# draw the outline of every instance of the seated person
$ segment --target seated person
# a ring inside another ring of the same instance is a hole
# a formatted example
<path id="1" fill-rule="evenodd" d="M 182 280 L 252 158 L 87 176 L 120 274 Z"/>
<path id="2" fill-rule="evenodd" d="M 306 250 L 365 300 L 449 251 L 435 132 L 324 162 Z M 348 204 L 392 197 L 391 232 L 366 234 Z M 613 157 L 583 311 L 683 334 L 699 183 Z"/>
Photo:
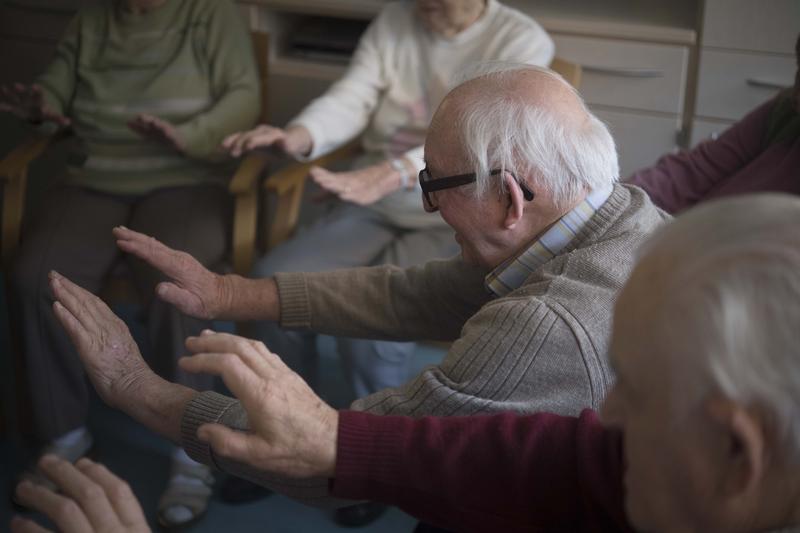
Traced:
<path id="1" fill-rule="evenodd" d="M 254 267 L 254 277 L 268 277 L 283 271 L 326 271 L 340 268 L 384 264 L 406 267 L 453 255 L 459 251 L 451 229 L 440 218 L 427 216 L 421 206 L 415 176 L 423 168 L 422 147 L 433 112 L 447 92 L 458 83 L 457 74 L 469 65 L 480 61 L 501 60 L 547 66 L 553 58 L 554 42 L 533 19 L 495 0 L 419 0 L 387 3 L 363 35 L 346 74 L 323 95 L 312 102 L 284 130 L 265 125 L 226 139 L 225 145 L 233 155 L 261 147 L 276 146 L 292 156 L 309 160 L 340 146 L 364 131 L 362 142 L 365 154 L 353 163 L 353 171 L 337 173 L 314 167 L 310 174 L 317 183 L 344 201 L 310 228 L 271 252 Z M 355 399 L 405 382 L 409 376 L 409 362 L 415 347 L 414 343 L 337 337 L 337 348 Z M 287 332 L 271 324 L 259 324 L 259 336 L 312 379 L 316 370 L 316 337 L 308 333 Z"/>
<path id="2" fill-rule="evenodd" d="M 732 532 L 795 531 L 800 525 L 800 361 L 797 357 L 796 332 L 800 317 L 800 200 L 781 195 L 762 195 L 714 202 L 685 214 L 657 234 L 647 245 L 616 306 L 611 354 L 619 378 L 603 404 L 602 421 L 589 409 L 576 418 L 547 414 L 413 419 L 331 409 L 293 372 L 261 343 L 230 335 L 207 332 L 186 341 L 192 355 L 179 362 L 186 370 L 221 375 L 247 411 L 249 431 L 237 431 L 218 423 L 197 425 L 180 414 L 194 393 L 150 375 L 147 389 L 173 405 L 171 420 L 160 418 L 162 432 L 181 440 L 189 452 L 218 466 L 236 464 L 255 478 L 269 472 L 295 478 L 328 477 L 333 494 L 348 498 L 370 498 L 397 505 L 413 515 L 453 531 L 699 531 Z M 80 353 L 95 386 L 107 402 L 141 414 L 145 409 L 109 379 L 131 362 L 108 357 L 97 345 L 98 335 L 118 332 L 103 321 L 113 317 L 101 301 L 58 275 L 52 280 L 58 315 Z M 33 498 L 33 487 L 19 488 Z"/>
<path id="3" fill-rule="evenodd" d="M 225 186 L 232 173 L 229 158 L 218 148 L 223 137 L 250 124 L 259 107 L 259 88 L 251 41 L 236 6 L 229 0 L 121 0 L 102 2 L 81 9 L 69 25 L 52 62 L 34 86 L 17 85 L 3 88 L 3 108 L 31 121 L 69 125 L 75 133 L 65 176 L 50 188 L 42 205 L 23 232 L 22 244 L 10 275 L 13 328 L 19 333 L 29 384 L 34 436 L 48 452 L 74 461 L 89 452 L 94 442 L 86 428 L 87 390 L 81 363 L 55 321 L 46 282 L 50 269 L 67 272 L 96 294 L 121 256 L 108 232 L 121 224 L 154 234 L 172 245 L 192 252 L 205 266 L 219 264 L 227 248 L 231 208 Z M 148 332 L 152 350 L 175 380 L 202 390 L 212 387 L 212 379 L 188 375 L 174 368 L 186 335 L 200 332 L 210 322 L 188 317 L 151 296 L 161 274 L 139 261 L 128 261 L 134 280 L 145 300 Z M 210 492 L 211 472 L 176 448 L 170 485 L 161 502 L 161 520 L 167 525 L 187 522 L 201 513 Z"/>
<path id="4" fill-rule="evenodd" d="M 149 262 L 172 280 L 157 286 L 158 295 L 192 316 L 271 320 L 290 327 L 349 337 L 453 341 L 444 360 L 401 387 L 383 390 L 353 403 L 353 408 L 378 414 L 458 416 L 509 410 L 524 413 L 546 411 L 576 416 L 586 407 L 597 408 L 614 380 L 606 359 L 614 300 L 633 266 L 635 249 L 665 218 L 639 188 L 615 184 L 618 168 L 613 141 L 606 127 L 588 111 L 574 89 L 554 73 L 539 67 L 515 64 L 497 66 L 454 89 L 444 100 L 431 123 L 425 149 L 428 168 L 419 175 L 426 209 L 437 211 L 456 231 L 463 252 L 456 258 L 404 269 L 392 266 L 363 267 L 324 273 L 284 273 L 272 278 L 254 280 L 211 273 L 185 253 L 172 250 L 156 240 L 125 228 L 114 229 L 120 248 Z M 219 420 L 246 425 L 243 408 L 229 398 L 211 392 L 191 393 L 180 405 L 156 391 L 145 390 L 150 374 L 124 325 L 103 307 L 93 306 L 90 312 L 109 329 L 96 349 L 106 353 L 106 364 L 121 364 L 130 378 L 114 405 L 139 410 L 133 417 L 163 430 L 184 413 L 187 425 Z M 320 505 L 329 503 L 327 481 L 294 483 L 290 480 L 274 480 L 275 489 Z M 518 132 L 507 142 L 499 142 L 508 131 Z"/>
<path id="5" fill-rule="evenodd" d="M 704 141 L 691 150 L 664 156 L 655 166 L 637 171 L 627 181 L 646 190 L 655 204 L 673 214 L 707 199 L 750 192 L 767 191 L 800 194 L 800 99 L 800 35 L 796 44 L 798 67 L 794 87 L 782 92 L 754 110 L 715 139 Z"/>

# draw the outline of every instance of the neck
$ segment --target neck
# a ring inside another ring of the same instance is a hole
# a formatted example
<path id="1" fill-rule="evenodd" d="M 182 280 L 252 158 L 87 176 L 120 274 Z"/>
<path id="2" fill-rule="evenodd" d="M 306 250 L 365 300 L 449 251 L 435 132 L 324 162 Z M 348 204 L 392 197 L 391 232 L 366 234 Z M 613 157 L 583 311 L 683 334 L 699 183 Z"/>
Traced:
<path id="1" fill-rule="evenodd" d="M 478 21 L 483 16 L 488 4 L 488 0 L 484 0 L 484 1 L 476 5 L 472 12 L 467 14 L 464 21 L 458 24 L 450 26 L 442 31 L 442 35 L 447 38 L 451 38 L 455 36 L 468 28 Z"/>

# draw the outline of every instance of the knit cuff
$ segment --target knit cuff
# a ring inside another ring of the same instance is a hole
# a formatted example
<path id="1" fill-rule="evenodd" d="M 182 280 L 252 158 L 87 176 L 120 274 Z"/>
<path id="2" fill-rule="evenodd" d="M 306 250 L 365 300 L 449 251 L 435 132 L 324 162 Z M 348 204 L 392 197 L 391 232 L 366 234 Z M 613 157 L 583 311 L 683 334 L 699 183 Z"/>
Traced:
<path id="1" fill-rule="evenodd" d="M 401 417 L 382 416 L 356 411 L 345 410 L 339 412 L 339 419 L 335 475 L 330 484 L 330 489 L 333 496 L 350 499 L 374 499 L 379 496 L 374 489 L 379 486 L 393 486 L 398 478 L 397 467 L 404 462 L 398 455 L 397 423 Z"/>
<path id="2" fill-rule="evenodd" d="M 285 328 L 294 329 L 306 329 L 311 327 L 311 315 L 310 302 L 308 294 L 308 289 L 304 273 L 279 273 L 274 276 L 278 287 L 280 303 L 280 325 Z"/>
<path id="3" fill-rule="evenodd" d="M 216 466 L 211 448 L 208 444 L 199 440 L 197 436 L 197 429 L 204 424 L 218 422 L 229 408 L 238 402 L 236 399 L 211 391 L 207 391 L 198 394 L 188 403 L 183 413 L 181 421 L 181 445 L 191 458 L 203 464 Z"/>

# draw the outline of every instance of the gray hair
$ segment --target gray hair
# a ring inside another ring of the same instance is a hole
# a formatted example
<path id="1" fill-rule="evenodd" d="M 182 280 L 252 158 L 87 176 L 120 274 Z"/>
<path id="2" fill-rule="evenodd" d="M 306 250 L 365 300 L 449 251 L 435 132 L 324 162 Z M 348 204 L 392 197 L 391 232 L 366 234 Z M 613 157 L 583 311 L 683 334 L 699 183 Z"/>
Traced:
<path id="1" fill-rule="evenodd" d="M 793 460 L 800 460 L 800 200 L 785 195 L 761 194 L 714 202 L 689 212 L 657 234 L 645 247 L 643 260 L 650 263 L 658 273 L 647 281 L 663 297 L 653 296 L 664 303 L 658 328 L 663 337 L 660 342 L 681 361 L 672 368 L 686 388 L 673 400 L 686 405 L 715 391 L 733 400 L 758 409 L 767 415 Z"/>
<path id="2" fill-rule="evenodd" d="M 614 140 L 604 123 L 590 113 L 575 89 L 556 73 L 546 68 L 526 64 L 502 62 L 485 62 L 474 67 L 462 76 L 462 81 L 487 77 L 497 83 L 497 88 L 489 94 L 482 94 L 478 105 L 464 106 L 458 121 L 463 143 L 478 179 L 476 189 L 479 196 L 490 189 L 491 180 L 502 180 L 489 174 L 493 169 L 510 170 L 519 178 L 532 176 L 534 189 L 546 190 L 557 205 L 565 205 L 583 192 L 612 186 L 619 176 L 619 168 Z M 514 74 L 522 71 L 531 71 L 543 74 L 565 85 L 576 97 L 588 119 L 577 125 L 574 120 L 567 120 L 549 108 L 515 95 L 509 90 Z"/>

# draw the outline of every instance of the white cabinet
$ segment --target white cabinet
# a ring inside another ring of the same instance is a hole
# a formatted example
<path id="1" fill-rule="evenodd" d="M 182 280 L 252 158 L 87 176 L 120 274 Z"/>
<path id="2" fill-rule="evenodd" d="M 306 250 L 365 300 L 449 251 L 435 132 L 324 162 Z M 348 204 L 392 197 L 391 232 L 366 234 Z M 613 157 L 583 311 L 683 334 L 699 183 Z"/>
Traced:
<path id="1" fill-rule="evenodd" d="M 792 86 L 797 68 L 794 47 L 800 28 L 800 0 L 705 0 L 700 53 L 698 81 L 691 138 L 693 144 L 735 122 L 760 104 L 774 96 L 783 88 Z"/>

